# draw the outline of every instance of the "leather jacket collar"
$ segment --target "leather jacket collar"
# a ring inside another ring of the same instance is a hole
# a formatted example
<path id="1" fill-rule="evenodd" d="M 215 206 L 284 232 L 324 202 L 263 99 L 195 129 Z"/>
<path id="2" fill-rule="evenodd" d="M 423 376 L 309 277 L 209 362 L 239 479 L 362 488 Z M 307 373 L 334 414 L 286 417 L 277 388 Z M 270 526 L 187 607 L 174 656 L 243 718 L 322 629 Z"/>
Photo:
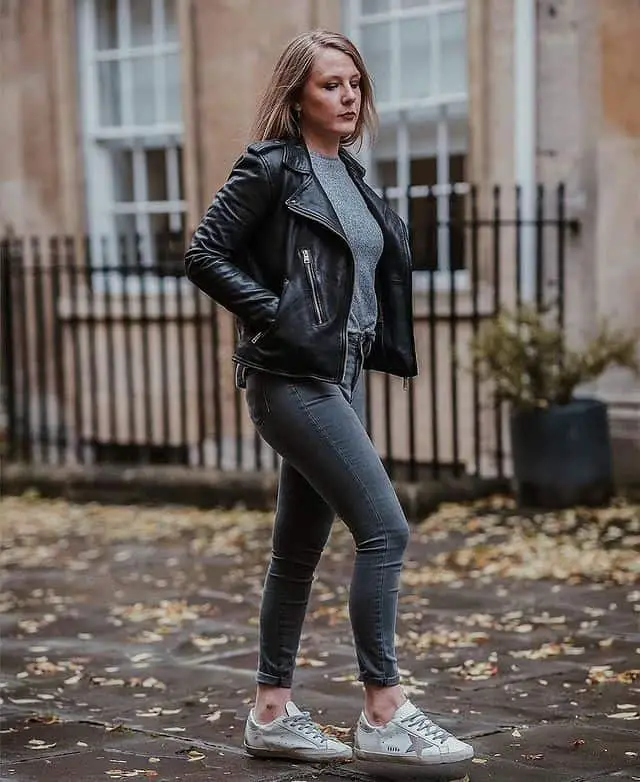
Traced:
<path id="1" fill-rule="evenodd" d="M 283 164 L 290 169 L 303 173 L 311 173 L 312 169 L 309 154 L 307 148 L 302 141 L 292 140 L 285 143 L 283 159 Z M 340 146 L 339 155 L 345 164 L 350 173 L 362 179 L 365 173 L 364 167 L 344 148 Z"/>
<path id="2" fill-rule="evenodd" d="M 283 165 L 289 169 L 305 175 L 304 179 L 296 189 L 285 201 L 287 208 L 296 213 L 317 220 L 342 238 L 348 246 L 348 242 L 343 228 L 328 197 L 314 175 L 307 146 L 296 140 L 286 142 L 283 155 Z M 382 218 L 378 205 L 372 202 L 366 191 L 363 179 L 365 170 L 350 153 L 340 147 L 339 155 L 356 185 L 367 201 L 374 215 L 382 225 Z"/>

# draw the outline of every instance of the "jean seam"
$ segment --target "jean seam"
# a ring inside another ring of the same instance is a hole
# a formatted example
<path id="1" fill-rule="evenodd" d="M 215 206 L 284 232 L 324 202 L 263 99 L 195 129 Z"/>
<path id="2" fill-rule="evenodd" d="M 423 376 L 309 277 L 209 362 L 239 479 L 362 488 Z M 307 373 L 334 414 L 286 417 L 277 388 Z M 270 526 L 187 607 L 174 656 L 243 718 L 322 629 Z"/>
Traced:
<path id="1" fill-rule="evenodd" d="M 267 398 L 265 386 L 265 381 L 264 377 L 261 377 L 259 383 L 260 389 L 260 393 L 263 406 L 263 422 L 270 413 L 271 411 L 269 403 Z"/>
<path id="2" fill-rule="evenodd" d="M 322 425 L 313 414 L 301 396 L 296 386 L 293 383 L 290 387 L 295 394 L 302 408 L 324 439 L 335 447 L 345 466 L 361 487 L 374 516 L 377 520 L 384 536 L 385 546 L 383 554 L 383 562 L 388 550 L 388 534 L 383 521 L 369 493 L 366 485 L 355 471 L 351 470 L 351 466 L 343 451 L 332 439 Z M 377 650 L 380 670 L 384 670 L 384 645 L 383 641 L 381 612 L 382 606 L 382 596 L 384 577 L 384 571 L 382 567 L 378 589 L 378 612 L 376 616 L 376 637 L 378 648 Z"/>
<path id="3" fill-rule="evenodd" d="M 249 410 L 252 421 L 256 427 L 260 427 L 265 423 L 267 418 L 271 411 L 266 396 L 264 385 L 264 373 L 255 371 L 253 381 L 256 387 L 255 401 L 258 415 L 252 416 L 251 410 Z"/>
<path id="4" fill-rule="evenodd" d="M 280 684 L 283 681 L 289 681 L 292 679 L 292 675 L 286 678 L 280 675 L 276 676 L 272 674 L 266 674 L 262 674 L 277 681 L 279 686 L 289 686 Z M 276 637 L 279 637 L 280 633 L 279 634 L 280 621 L 279 612 L 275 612 L 277 616 L 272 620 L 276 626 Z M 281 671 L 282 659 L 280 654 L 281 650 L 281 646 L 278 651 L 278 657 L 276 661 L 276 670 Z M 267 574 L 265 581 L 265 586 L 271 569 L 271 562 L 268 567 Z M 262 653 L 264 646 L 260 637 L 259 646 L 262 657 Z M 259 672 L 262 672 L 262 658 L 259 662 Z M 263 601 L 267 590 L 263 588 Z"/>

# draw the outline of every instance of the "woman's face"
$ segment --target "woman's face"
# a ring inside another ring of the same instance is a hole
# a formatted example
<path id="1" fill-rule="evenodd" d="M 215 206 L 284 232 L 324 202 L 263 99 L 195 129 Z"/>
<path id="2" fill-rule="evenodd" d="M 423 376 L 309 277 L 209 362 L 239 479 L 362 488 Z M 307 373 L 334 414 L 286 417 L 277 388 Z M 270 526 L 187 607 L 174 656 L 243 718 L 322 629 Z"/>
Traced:
<path id="1" fill-rule="evenodd" d="M 300 110 L 300 125 L 303 136 L 308 140 L 323 140 L 328 143 L 339 144 L 341 138 L 354 132 L 361 107 L 360 74 L 350 56 L 333 48 L 323 48 L 318 51 L 310 74 L 304 86 L 299 100 Z"/>

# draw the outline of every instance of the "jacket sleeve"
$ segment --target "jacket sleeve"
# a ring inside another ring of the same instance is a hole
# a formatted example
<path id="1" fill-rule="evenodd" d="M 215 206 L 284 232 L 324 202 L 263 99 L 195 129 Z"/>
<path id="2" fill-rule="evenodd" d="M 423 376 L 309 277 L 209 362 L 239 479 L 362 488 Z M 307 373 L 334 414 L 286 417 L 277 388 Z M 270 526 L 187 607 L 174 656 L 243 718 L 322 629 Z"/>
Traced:
<path id="1" fill-rule="evenodd" d="M 272 182 L 264 160 L 249 149 L 236 163 L 227 181 L 217 193 L 195 232 L 185 258 L 186 276 L 206 294 L 244 321 L 260 329 L 268 326 L 275 320 L 279 298 L 238 267 L 234 260 L 247 246 L 254 232 L 267 213 L 275 197 Z"/>

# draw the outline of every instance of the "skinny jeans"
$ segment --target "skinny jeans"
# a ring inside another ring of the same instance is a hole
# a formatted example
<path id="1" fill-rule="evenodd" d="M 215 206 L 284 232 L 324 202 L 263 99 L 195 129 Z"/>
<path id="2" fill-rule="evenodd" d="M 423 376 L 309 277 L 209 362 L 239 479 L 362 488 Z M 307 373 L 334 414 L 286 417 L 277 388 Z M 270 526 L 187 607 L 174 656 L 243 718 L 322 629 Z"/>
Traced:
<path id="1" fill-rule="evenodd" d="M 265 441 L 282 456 L 270 563 L 266 575 L 260 610 L 258 683 L 290 688 L 314 574 L 336 515 L 343 520 L 353 537 L 356 552 L 349 594 L 349 609 L 360 680 L 388 687 L 400 682 L 394 645 L 400 573 L 410 530 L 392 484 L 366 430 L 364 420 L 363 362 L 372 345 L 371 334 L 349 333 L 346 369 L 340 385 L 316 380 L 298 380 L 250 369 L 246 375 L 246 398 L 251 419 Z"/>

